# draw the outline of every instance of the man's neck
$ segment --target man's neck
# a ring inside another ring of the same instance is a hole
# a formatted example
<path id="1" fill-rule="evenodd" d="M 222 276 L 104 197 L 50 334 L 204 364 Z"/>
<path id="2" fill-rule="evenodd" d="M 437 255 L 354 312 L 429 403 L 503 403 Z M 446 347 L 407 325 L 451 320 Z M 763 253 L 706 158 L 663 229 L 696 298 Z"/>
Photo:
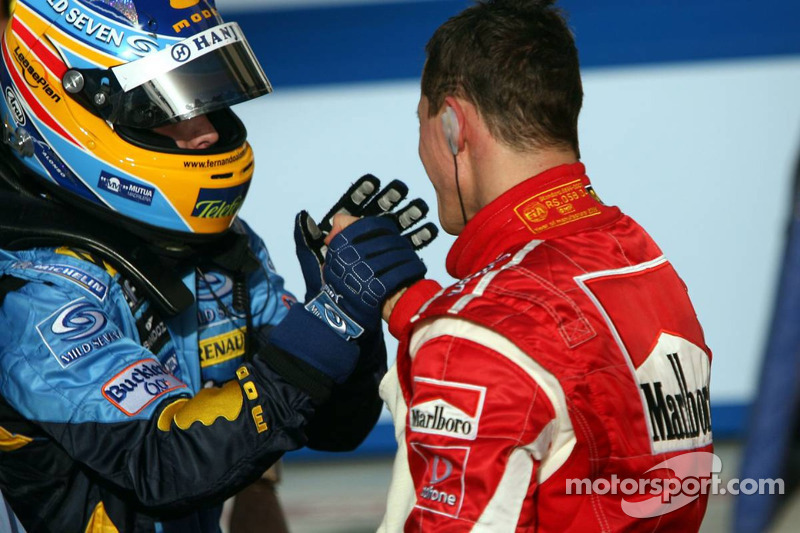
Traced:
<path id="1" fill-rule="evenodd" d="M 496 146 L 492 153 L 474 161 L 476 190 L 476 198 L 481 209 L 503 193 L 526 180 L 556 166 L 578 162 L 578 159 L 572 150 L 548 149 L 526 152 L 517 152 L 505 146 Z"/>

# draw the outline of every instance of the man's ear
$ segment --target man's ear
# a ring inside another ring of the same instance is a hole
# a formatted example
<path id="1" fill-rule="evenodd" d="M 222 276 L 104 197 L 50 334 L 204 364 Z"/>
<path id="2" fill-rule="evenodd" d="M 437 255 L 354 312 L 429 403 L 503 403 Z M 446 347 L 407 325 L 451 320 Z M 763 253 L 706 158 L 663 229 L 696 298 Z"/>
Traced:
<path id="1" fill-rule="evenodd" d="M 443 131 L 451 152 L 457 156 L 463 147 L 463 136 L 462 136 L 464 121 L 464 113 L 461 105 L 455 97 L 445 97 L 444 107 L 444 111 L 441 115 Z"/>

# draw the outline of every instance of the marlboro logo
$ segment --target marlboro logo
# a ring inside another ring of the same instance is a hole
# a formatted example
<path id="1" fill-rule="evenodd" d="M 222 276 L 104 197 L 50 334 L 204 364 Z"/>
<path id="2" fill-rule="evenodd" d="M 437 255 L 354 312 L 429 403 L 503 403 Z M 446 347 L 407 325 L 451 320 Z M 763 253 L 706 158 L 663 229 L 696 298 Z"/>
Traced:
<path id="1" fill-rule="evenodd" d="M 480 418 L 487 388 L 461 383 L 435 380 L 418 376 L 415 380 L 415 391 L 409 411 L 409 428 L 413 431 L 469 440 L 473 440 L 477 437 Z"/>
<path id="2" fill-rule="evenodd" d="M 652 353 L 636 371 L 654 449 L 657 453 L 705 446 L 712 441 L 709 394 L 709 364 L 707 355 L 699 348 L 684 339 L 663 332 Z"/>

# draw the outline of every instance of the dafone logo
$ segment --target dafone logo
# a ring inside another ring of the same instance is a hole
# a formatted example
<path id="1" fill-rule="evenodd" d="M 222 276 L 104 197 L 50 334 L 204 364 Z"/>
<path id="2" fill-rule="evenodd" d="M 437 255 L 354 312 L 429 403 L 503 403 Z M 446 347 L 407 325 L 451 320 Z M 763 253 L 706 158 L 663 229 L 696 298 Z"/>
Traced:
<path id="1" fill-rule="evenodd" d="M 417 493 L 416 507 L 455 518 L 459 516 L 463 504 L 465 489 L 465 477 L 470 451 L 469 446 L 436 446 L 413 442 L 409 444 L 414 453 L 409 455 L 409 465 L 413 472 L 422 473 L 420 487 Z"/>

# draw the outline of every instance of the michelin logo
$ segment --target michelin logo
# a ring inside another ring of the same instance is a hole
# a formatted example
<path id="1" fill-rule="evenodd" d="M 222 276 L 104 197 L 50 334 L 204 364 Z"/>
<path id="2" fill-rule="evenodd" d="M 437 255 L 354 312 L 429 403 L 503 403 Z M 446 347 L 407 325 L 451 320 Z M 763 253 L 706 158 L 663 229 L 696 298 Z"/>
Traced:
<path id="1" fill-rule="evenodd" d="M 95 296 L 98 300 L 103 301 L 108 293 L 108 286 L 97 278 L 81 268 L 65 264 L 55 264 L 35 263 L 28 261 L 13 263 L 12 268 L 22 270 L 31 270 L 53 274 L 60 276 L 78 285 L 85 290 Z"/>
<path id="2" fill-rule="evenodd" d="M 102 394 L 112 404 L 128 416 L 133 416 L 141 411 L 155 400 L 171 391 L 187 386 L 172 375 L 156 360 L 152 358 L 136 361 L 103 385 Z"/>
<path id="3" fill-rule="evenodd" d="M 36 328 L 42 340 L 61 367 L 65 369 L 96 351 L 117 341 L 123 337 L 122 332 L 108 321 L 102 311 L 84 298 L 80 298 L 64 306 L 38 324 Z"/>

